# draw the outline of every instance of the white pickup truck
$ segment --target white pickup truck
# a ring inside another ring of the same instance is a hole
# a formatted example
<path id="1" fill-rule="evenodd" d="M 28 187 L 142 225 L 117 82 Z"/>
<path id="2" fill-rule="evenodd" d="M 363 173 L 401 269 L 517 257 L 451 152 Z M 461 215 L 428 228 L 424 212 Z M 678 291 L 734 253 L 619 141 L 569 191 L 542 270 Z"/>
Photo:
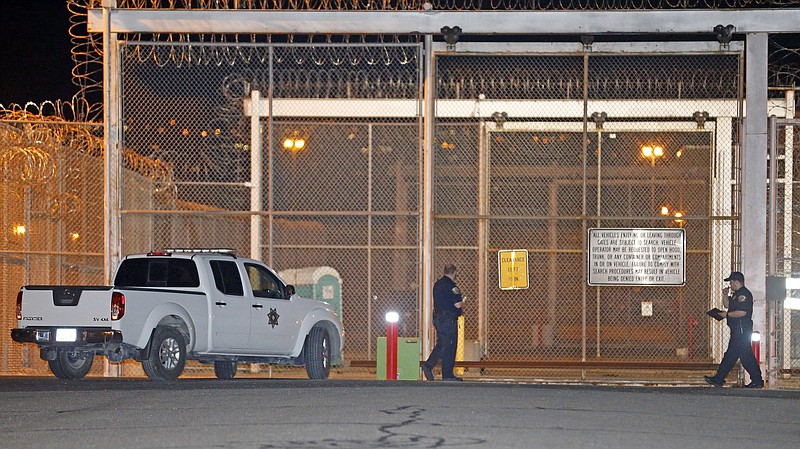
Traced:
<path id="1" fill-rule="evenodd" d="M 61 379 L 80 379 L 89 372 L 95 355 L 104 355 L 114 362 L 133 359 L 141 362 L 144 371 L 150 379 L 164 381 L 175 380 L 180 376 L 188 359 L 214 364 L 216 377 L 223 379 L 234 378 L 238 362 L 305 366 L 309 379 L 326 379 L 332 366 L 341 363 L 343 336 L 340 319 L 330 304 L 294 295 L 294 286 L 285 284 L 275 272 L 260 262 L 235 256 L 232 252 L 215 250 L 170 250 L 127 256 L 120 264 L 112 286 L 23 286 L 16 298 L 18 327 L 10 332 L 15 342 L 38 344 L 41 358 L 48 361 L 52 372 Z"/>

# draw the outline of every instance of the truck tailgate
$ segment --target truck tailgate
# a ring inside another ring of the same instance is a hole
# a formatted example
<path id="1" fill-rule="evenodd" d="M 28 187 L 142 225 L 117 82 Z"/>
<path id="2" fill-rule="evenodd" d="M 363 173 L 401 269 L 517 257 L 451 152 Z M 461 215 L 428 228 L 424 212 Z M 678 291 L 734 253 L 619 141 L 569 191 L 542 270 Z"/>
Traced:
<path id="1" fill-rule="evenodd" d="M 20 328 L 57 326 L 62 327 L 110 327 L 110 307 L 113 286 L 24 286 L 22 290 L 22 318 L 18 323 Z"/>

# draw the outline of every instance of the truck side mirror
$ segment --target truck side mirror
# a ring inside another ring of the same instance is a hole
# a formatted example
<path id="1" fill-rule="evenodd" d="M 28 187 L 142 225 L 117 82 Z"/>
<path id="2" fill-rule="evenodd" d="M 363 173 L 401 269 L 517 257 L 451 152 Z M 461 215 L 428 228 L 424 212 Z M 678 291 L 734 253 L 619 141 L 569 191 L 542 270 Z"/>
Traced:
<path id="1" fill-rule="evenodd" d="M 286 297 L 288 298 L 295 294 L 295 288 L 294 286 L 290 284 L 291 285 L 287 285 L 285 289 L 286 291 Z"/>

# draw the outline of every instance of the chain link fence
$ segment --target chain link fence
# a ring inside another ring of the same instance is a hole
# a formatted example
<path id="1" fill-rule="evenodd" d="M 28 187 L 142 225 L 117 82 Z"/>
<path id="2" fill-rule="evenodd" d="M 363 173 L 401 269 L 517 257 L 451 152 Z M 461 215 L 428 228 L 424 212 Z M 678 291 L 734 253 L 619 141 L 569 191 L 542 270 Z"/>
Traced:
<path id="1" fill-rule="evenodd" d="M 38 116 L 21 111 L 4 111 L 0 126 L 0 165 L 3 175 L 0 191 L 5 199 L 0 214 L 2 237 L 0 244 L 0 321 L 4 330 L 0 338 L 2 346 L 1 372 L 20 374 L 49 374 L 46 362 L 40 360 L 38 350 L 30 345 L 20 345 L 11 341 L 9 329 L 16 327 L 15 299 L 21 286 L 35 284 L 101 285 L 105 282 L 103 273 L 104 171 L 102 125 L 69 122 L 52 117 Z M 126 150 L 124 154 L 123 176 L 132 185 L 152 184 L 158 173 L 169 177 L 169 167 Z M 103 366 L 99 364 L 92 369 L 95 374 L 103 373 Z"/>
<path id="2" fill-rule="evenodd" d="M 702 314 L 713 304 L 714 282 L 736 265 L 739 131 L 743 87 L 740 53 L 708 54 L 437 54 L 435 63 L 434 198 L 435 272 L 449 262 L 459 267 L 459 285 L 467 295 L 465 361 L 513 363 L 504 368 L 484 367 L 468 375 L 587 376 L 546 365 L 587 360 L 615 363 L 659 361 L 713 363 L 721 357 L 725 330 Z M 422 290 L 420 265 L 423 131 L 422 49 L 419 44 L 193 44 L 124 42 L 122 46 L 122 119 L 126 169 L 121 182 L 122 254 L 168 247 L 230 247 L 286 273 L 322 268 L 339 276 L 347 363 L 376 360 L 376 338 L 383 335 L 385 311 L 400 311 L 402 336 L 420 336 Z M 4 189 L 21 198 L 4 214 L 3 291 L 8 299 L 25 283 L 102 283 L 102 151 L 76 151 L 75 160 L 62 167 L 81 167 L 80 188 L 60 172 L 46 189 L 30 189 L 32 183 L 5 178 Z M 586 233 L 589 228 L 683 228 L 687 234 L 686 285 L 678 287 L 634 286 L 586 286 Z M 42 257 L 64 267 L 53 250 L 75 243 L 62 236 L 75 214 L 61 215 L 71 203 L 67 194 L 77 195 L 84 203 L 79 234 L 93 240 L 59 277 L 43 263 L 30 264 L 29 257 Z M 497 252 L 503 249 L 528 249 L 531 289 L 499 290 Z M 35 225 L 23 237 L 9 234 L 12 225 L 27 216 L 49 222 L 53 237 L 38 236 Z M 34 350 L 25 362 L 5 335 L 6 372 L 21 372 L 29 364 L 41 364 Z M 214 375 L 205 365 L 191 365 L 189 373 Z M 35 240 L 42 255 L 21 245 Z M 4 302 L 4 320 L 11 316 L 12 302 Z M 652 304 L 652 316 L 641 313 L 644 302 Z M 52 198 L 63 198 L 53 213 Z M 137 375 L 137 368 L 126 368 L 125 375 Z"/>
<path id="3" fill-rule="evenodd" d="M 800 278 L 800 248 L 797 216 L 797 205 L 798 191 L 794 176 L 799 168 L 800 155 L 796 151 L 800 137 L 800 122 L 792 116 L 788 119 L 776 120 L 776 132 L 771 143 L 776 150 L 775 172 L 770 177 L 770 189 L 774 188 L 775 202 L 775 224 L 777 231 L 775 237 L 775 253 L 773 259 L 777 263 L 774 269 L 775 275 L 788 278 Z M 800 382 L 800 309 L 788 302 L 769 302 L 768 307 L 774 307 L 775 325 L 772 334 L 776 340 L 771 347 L 775 352 L 777 378 L 779 385 L 796 387 Z M 786 293 L 791 297 L 799 297 L 800 291 L 792 289 Z M 790 92 L 790 99 L 794 96 L 794 92 Z"/>
<path id="4" fill-rule="evenodd" d="M 173 246 L 234 248 L 237 253 L 262 260 L 283 274 L 323 268 L 340 277 L 342 318 L 346 333 L 344 353 L 347 361 L 374 359 L 375 341 L 384 331 L 383 317 L 391 307 L 403 316 L 403 335 L 418 335 L 421 116 L 420 45 L 344 45 L 174 46 L 129 43 L 124 45 L 123 112 L 125 144 L 153 159 L 168 161 L 174 168 L 174 181 L 155 192 L 126 195 L 131 201 L 122 206 L 123 253 Z M 123 184 L 123 191 L 138 190 L 137 185 Z"/>
<path id="5" fill-rule="evenodd" d="M 542 369 L 565 361 L 640 362 L 714 362 L 724 348 L 724 329 L 703 314 L 711 305 L 714 282 L 735 263 L 733 247 L 738 196 L 732 194 L 738 182 L 736 156 L 741 103 L 741 59 L 739 55 L 669 55 L 562 54 L 519 56 L 442 55 L 436 61 L 438 88 L 435 177 L 436 224 L 435 233 L 437 267 L 453 261 L 460 268 L 462 289 L 479 297 L 466 306 L 467 357 L 488 362 L 509 361 L 518 363 L 484 364 L 481 375 L 532 373 L 541 376 L 577 375 L 560 370 Z M 683 228 L 686 233 L 686 286 L 584 286 L 586 234 L 588 228 Z M 498 286 L 497 251 L 505 249 L 528 249 L 531 289 L 503 291 Z M 579 376 L 620 376 L 615 368 Z M 452 118 L 467 109 L 477 118 L 459 122 Z M 643 313 L 644 303 L 652 304 L 652 314 Z M 586 101 L 587 121 L 581 119 Z"/>

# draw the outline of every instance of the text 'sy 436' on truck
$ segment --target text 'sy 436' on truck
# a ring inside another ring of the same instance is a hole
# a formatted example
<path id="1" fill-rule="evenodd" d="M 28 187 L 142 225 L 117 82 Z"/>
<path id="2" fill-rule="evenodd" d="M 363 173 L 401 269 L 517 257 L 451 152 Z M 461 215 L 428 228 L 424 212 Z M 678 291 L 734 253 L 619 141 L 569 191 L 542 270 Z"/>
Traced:
<path id="1" fill-rule="evenodd" d="M 127 256 L 118 267 L 113 286 L 24 286 L 19 292 L 16 303 L 18 326 L 10 332 L 15 342 L 38 344 L 41 358 L 48 361 L 52 372 L 61 379 L 80 379 L 89 372 L 95 355 L 104 355 L 114 362 L 133 359 L 142 363 L 143 370 L 150 379 L 164 381 L 178 379 L 188 359 L 214 364 L 215 375 L 222 379 L 234 378 L 238 362 L 289 365 L 304 365 L 310 379 L 326 379 L 332 365 L 340 364 L 343 341 L 341 319 L 330 304 L 295 295 L 293 286 L 285 284 L 275 272 L 259 261 L 236 257 L 232 252 L 181 250 Z"/>

